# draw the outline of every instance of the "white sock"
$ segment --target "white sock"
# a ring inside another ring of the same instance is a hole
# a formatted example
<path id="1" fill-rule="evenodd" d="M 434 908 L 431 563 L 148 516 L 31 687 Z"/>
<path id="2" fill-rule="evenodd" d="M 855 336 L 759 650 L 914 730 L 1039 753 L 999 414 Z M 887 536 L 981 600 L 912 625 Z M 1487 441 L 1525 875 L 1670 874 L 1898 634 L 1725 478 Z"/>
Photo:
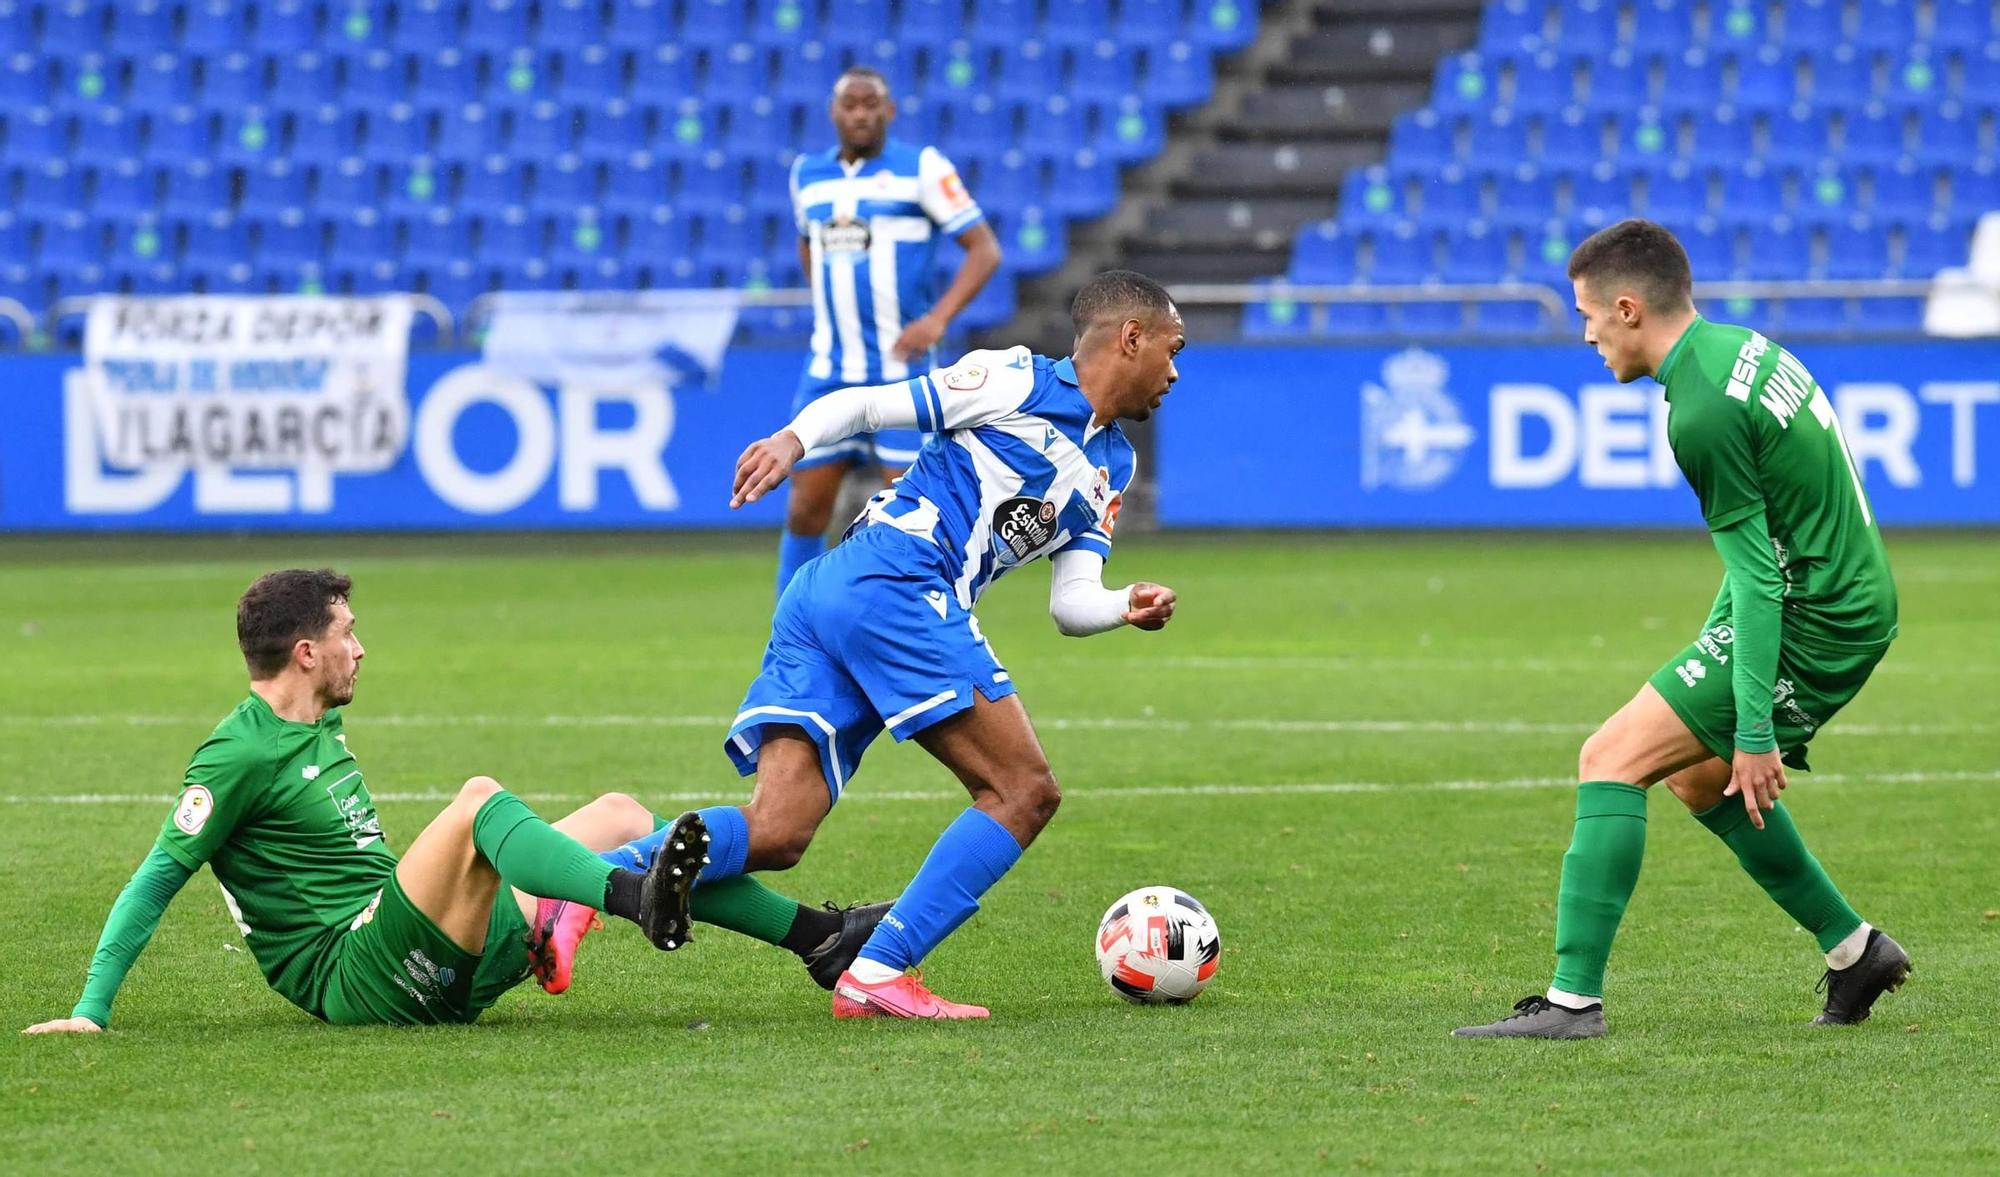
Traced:
<path id="1" fill-rule="evenodd" d="M 1857 929 L 1842 940 L 1831 950 L 1826 953 L 1828 967 L 1835 970 L 1842 970 L 1853 966 L 1860 958 L 1866 946 L 1872 926 L 1864 921 Z"/>
<path id="2" fill-rule="evenodd" d="M 858 982 L 864 985 L 877 985 L 894 979 L 902 975 L 902 971 L 865 957 L 857 957 L 848 970 Z"/>
<path id="3" fill-rule="evenodd" d="M 1602 1000 L 1601 996 L 1583 996 L 1551 987 L 1546 994 L 1546 1000 L 1572 1011 L 1579 1011 L 1593 1004 L 1601 1004 Z"/>

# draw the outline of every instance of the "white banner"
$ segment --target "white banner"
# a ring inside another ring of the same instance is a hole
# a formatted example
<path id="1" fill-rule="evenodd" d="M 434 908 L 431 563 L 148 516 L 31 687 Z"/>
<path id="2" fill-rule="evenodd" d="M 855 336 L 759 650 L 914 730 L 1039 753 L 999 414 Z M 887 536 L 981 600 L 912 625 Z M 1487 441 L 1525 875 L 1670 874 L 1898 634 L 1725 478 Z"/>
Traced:
<path id="1" fill-rule="evenodd" d="M 406 447 L 410 417 L 406 378 L 412 303 L 401 296 L 354 298 L 307 296 L 179 296 L 163 298 L 103 297 L 92 302 L 86 325 L 82 377 L 90 391 L 102 458 L 112 468 L 132 470 L 161 466 L 375 472 L 391 467 Z"/>
<path id="2" fill-rule="evenodd" d="M 486 363 L 543 384 L 558 386 L 581 379 L 596 383 L 675 386 L 693 378 L 706 379 L 717 373 L 738 321 L 739 295 L 727 290 L 675 290 L 628 292 L 503 292 L 494 296 L 494 308 L 482 350 Z"/>

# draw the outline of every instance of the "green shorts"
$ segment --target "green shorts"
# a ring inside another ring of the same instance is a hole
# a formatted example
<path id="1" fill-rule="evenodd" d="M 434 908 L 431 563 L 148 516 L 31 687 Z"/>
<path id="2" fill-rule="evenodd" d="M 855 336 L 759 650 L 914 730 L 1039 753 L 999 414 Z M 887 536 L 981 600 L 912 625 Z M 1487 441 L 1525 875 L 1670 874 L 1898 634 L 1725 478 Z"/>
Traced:
<path id="1" fill-rule="evenodd" d="M 467 1024 L 528 975 L 529 961 L 526 939 L 528 927 L 509 889 L 502 887 L 490 917 L 485 953 L 476 955 L 462 950 L 409 900 L 392 874 L 376 897 L 335 943 L 320 967 L 327 971 L 319 1016 L 337 1025 Z"/>
<path id="2" fill-rule="evenodd" d="M 1886 642 L 1877 648 L 1847 651 L 1807 650 L 1781 643 L 1774 686 L 1773 731 L 1785 765 L 1809 772 L 1804 749 L 1819 729 L 1856 696 L 1889 647 Z M 1733 759 L 1736 712 L 1729 663 L 1734 632 L 1730 625 L 1714 625 L 1660 669 L 1648 680 L 1707 748 L 1726 761 Z"/>

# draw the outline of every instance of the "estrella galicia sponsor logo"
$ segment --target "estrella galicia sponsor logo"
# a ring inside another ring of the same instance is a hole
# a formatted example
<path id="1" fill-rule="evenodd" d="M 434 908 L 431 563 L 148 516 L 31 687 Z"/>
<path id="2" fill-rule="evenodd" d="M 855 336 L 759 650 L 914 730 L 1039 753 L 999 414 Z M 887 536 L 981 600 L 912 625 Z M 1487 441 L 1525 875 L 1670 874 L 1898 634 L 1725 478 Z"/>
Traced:
<path id="1" fill-rule="evenodd" d="M 1725 624 L 1712 627 L 1704 631 L 1697 639 L 1696 646 L 1720 665 L 1727 665 L 1730 656 L 1721 648 L 1733 644 L 1733 627 Z"/>
<path id="2" fill-rule="evenodd" d="M 1054 502 L 1032 497 L 1021 496 L 1005 500 L 996 506 L 992 518 L 992 527 L 996 557 L 1004 566 L 1022 562 L 1053 539 L 1058 511 Z"/>
<path id="3" fill-rule="evenodd" d="M 1675 668 L 1677 675 L 1688 688 L 1692 689 L 1706 676 L 1707 670 L 1706 665 L 1698 659 L 1691 658 Z"/>
<path id="4" fill-rule="evenodd" d="M 1366 383 L 1362 390 L 1361 484 L 1367 489 L 1387 486 L 1403 490 L 1426 490 L 1437 486 L 1454 475 L 1475 434 L 1465 422 L 1458 404 L 1446 389 L 1450 369 L 1445 360 L 1432 353 L 1411 347 L 1390 357 L 1382 366 L 1382 383 Z"/>

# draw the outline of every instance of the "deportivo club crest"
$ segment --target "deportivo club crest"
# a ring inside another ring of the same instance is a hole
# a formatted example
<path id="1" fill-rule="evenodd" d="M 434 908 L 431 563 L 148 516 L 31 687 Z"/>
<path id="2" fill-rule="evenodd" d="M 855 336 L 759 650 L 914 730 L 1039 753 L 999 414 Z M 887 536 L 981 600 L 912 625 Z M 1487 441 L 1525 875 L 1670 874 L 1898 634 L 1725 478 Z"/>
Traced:
<path id="1" fill-rule="evenodd" d="M 1362 390 L 1361 483 L 1368 490 L 1385 485 L 1406 490 L 1432 489 L 1452 476 L 1473 439 L 1473 431 L 1465 424 L 1457 403 L 1445 389 L 1449 374 L 1448 364 L 1436 354 L 1413 348 L 1394 354 L 1382 365 L 1382 384 L 1366 383 Z"/>

